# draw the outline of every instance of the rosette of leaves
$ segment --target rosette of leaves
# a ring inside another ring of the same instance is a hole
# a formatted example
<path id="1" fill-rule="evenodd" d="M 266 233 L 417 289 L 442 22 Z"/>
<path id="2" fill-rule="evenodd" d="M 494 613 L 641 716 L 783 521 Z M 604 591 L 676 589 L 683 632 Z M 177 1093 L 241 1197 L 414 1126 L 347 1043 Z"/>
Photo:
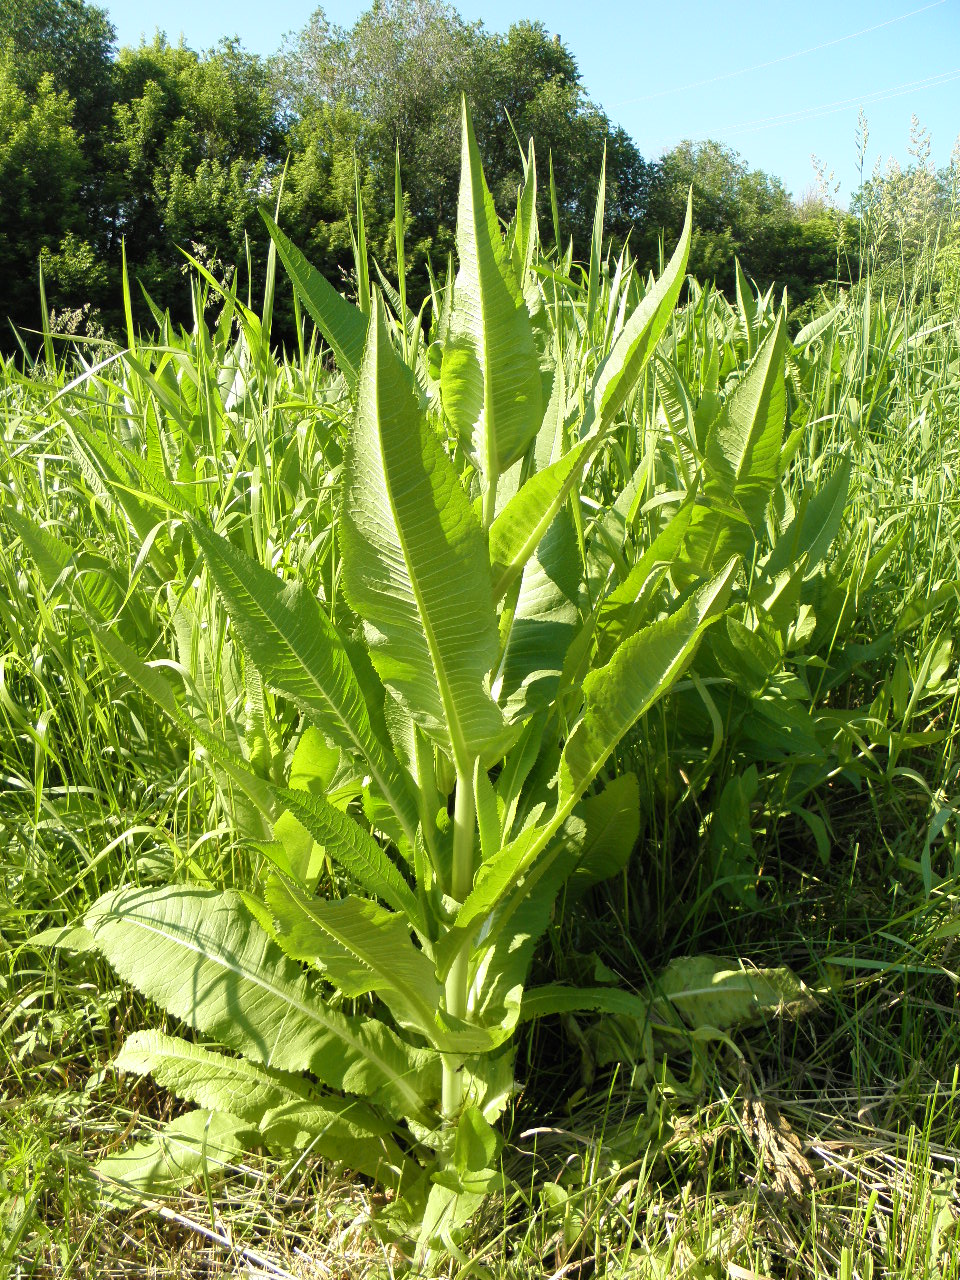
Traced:
<path id="1" fill-rule="evenodd" d="M 571 383 L 561 340 L 572 319 L 540 290 L 533 154 L 515 219 L 503 234 L 484 177 L 466 106 L 455 276 L 428 353 L 374 291 L 368 308 L 354 308 L 319 277 L 271 222 L 271 232 L 303 305 L 327 339 L 356 402 L 339 483 L 340 597 L 322 600 L 299 579 L 283 580 L 191 512 L 182 517 L 229 616 L 232 635 L 263 686 L 302 717 L 287 786 L 257 776 L 184 711 L 171 685 L 119 638 L 77 583 L 74 595 L 107 652 L 213 757 L 269 823 L 262 882 L 243 893 L 182 885 L 124 889 L 104 895 L 86 915 L 82 936 L 126 980 L 204 1040 L 137 1033 L 120 1051 L 118 1066 L 147 1074 L 201 1109 L 150 1148 L 104 1161 L 100 1173 L 130 1181 L 228 1159 L 249 1145 L 288 1149 L 307 1144 L 391 1186 L 395 1211 L 414 1223 L 424 1251 L 448 1240 L 491 1191 L 503 1187 L 496 1123 L 512 1092 L 514 1037 L 523 1019 L 576 1008 L 643 1015 L 644 1003 L 620 990 L 526 989 L 533 953 L 565 884 L 576 892 L 623 867 L 639 832 L 639 787 L 635 775 L 609 776 L 608 761 L 623 736 L 670 690 L 725 607 L 738 570 L 737 548 L 713 557 L 637 627 L 599 631 L 607 586 L 590 580 L 580 539 L 583 476 L 608 444 L 672 314 L 683 283 L 692 217 L 668 266 L 622 317 L 608 349 Z M 333 901 L 315 893 L 324 862 L 334 864 L 349 891 Z M 64 576 L 46 536 L 21 517 L 17 531 Z"/>

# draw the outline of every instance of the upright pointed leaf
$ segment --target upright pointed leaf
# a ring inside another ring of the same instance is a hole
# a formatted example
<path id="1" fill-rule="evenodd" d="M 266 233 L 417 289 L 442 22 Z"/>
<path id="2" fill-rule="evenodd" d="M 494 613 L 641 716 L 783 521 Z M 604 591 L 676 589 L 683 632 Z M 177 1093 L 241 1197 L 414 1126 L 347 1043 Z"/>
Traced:
<path id="1" fill-rule="evenodd" d="M 394 226 L 399 304 L 398 315 L 400 321 L 405 361 L 408 355 L 408 318 L 406 294 L 405 214 L 405 207 L 401 179 L 399 145 L 398 139 L 395 155 L 394 208 Z"/>
<path id="2" fill-rule="evenodd" d="M 780 313 L 776 324 L 709 429 L 706 445 L 705 474 L 702 499 L 694 512 L 684 543 L 684 556 L 698 573 L 710 573 L 731 554 L 748 555 L 778 474 L 786 404 L 783 368 L 786 337 L 784 312 Z"/>
<path id="3" fill-rule="evenodd" d="M 577 841 L 566 838 L 571 830 L 579 835 L 583 823 L 570 822 L 560 839 L 553 841 L 542 854 L 537 866 L 543 869 L 534 882 L 514 878 L 501 884 L 488 925 L 483 927 L 482 940 L 471 958 L 477 970 L 475 1008 L 485 1023 L 515 1025 L 519 1012 L 521 995 L 528 978 L 536 946 L 548 928 L 555 910 L 558 896 L 576 864 L 578 854 Z M 494 880 L 482 887 L 489 893 L 495 888 Z"/>
<path id="4" fill-rule="evenodd" d="M 580 477 L 581 469 L 595 448 L 595 441 L 589 439 L 529 478 L 497 516 L 490 530 L 490 557 L 493 568 L 493 597 L 499 600 L 531 558 Z"/>
<path id="5" fill-rule="evenodd" d="M 559 259 L 562 254 L 558 202 L 554 174 L 552 150 L 548 153 L 549 165 L 549 188 L 552 219 L 556 252 Z"/>
<path id="6" fill-rule="evenodd" d="M 466 450 L 483 473 L 486 489 L 495 488 L 498 477 L 526 451 L 542 420 L 541 379 L 532 327 L 508 253 L 504 245 L 497 216 L 482 171 L 479 152 L 464 99 L 463 114 L 462 172 L 457 232 L 459 265 L 441 372 L 441 389 L 444 409 Z"/>
<path id="7" fill-rule="evenodd" d="M 502 827 L 497 794 L 487 773 L 478 759 L 475 766 L 473 783 L 479 833 L 481 858 L 492 857 L 500 847 L 502 839 Z"/>
<path id="8" fill-rule="evenodd" d="M 512 259 L 516 276 L 522 291 L 526 286 L 539 239 L 536 204 L 537 200 L 537 178 L 534 145 L 531 137 L 525 167 L 525 178 L 518 200 Z"/>
<path id="9" fill-rule="evenodd" d="M 600 266 L 602 255 L 603 227 L 604 223 L 606 182 L 606 143 L 605 143 L 598 187 L 591 244 L 591 252 L 588 273 L 588 285 L 586 309 L 586 331 L 589 341 L 592 335 L 593 323 L 596 312 L 599 296 Z"/>
<path id="10" fill-rule="evenodd" d="M 757 302 L 750 284 L 745 275 L 737 258 L 735 264 L 737 302 L 747 339 L 748 359 L 752 359 L 756 353 L 757 347 Z"/>
<path id="11" fill-rule="evenodd" d="M 568 909 L 590 886 L 613 875 L 624 866 L 636 843 L 640 825 L 639 790 L 636 775 L 626 773 L 608 783 L 600 794 L 584 798 L 564 825 L 560 836 L 547 847 L 534 866 L 535 875 L 506 882 L 498 896 L 497 906 L 475 955 L 481 955 L 476 1005 L 485 1020 L 515 1019 L 520 990 L 526 982 L 535 945 L 548 926 L 559 893 L 563 892 Z"/>
<path id="12" fill-rule="evenodd" d="M 819 490 L 805 492 L 795 517 L 778 538 L 763 567 L 771 578 L 800 561 L 801 556 L 806 556 L 805 573 L 811 572 L 823 559 L 841 528 L 846 507 L 852 464 L 851 453 L 846 451 L 840 465 L 826 483 Z"/>
<path id="13" fill-rule="evenodd" d="M 695 493 L 692 493 L 681 505 L 674 515 L 648 546 L 626 576 L 604 599 L 599 612 L 597 627 L 599 636 L 598 647 L 602 662 L 606 661 L 625 637 L 633 633 L 644 620 L 644 613 L 649 604 L 649 583 L 658 581 L 659 571 L 666 572 L 671 566 L 680 549 L 694 511 Z"/>
<path id="14" fill-rule="evenodd" d="M 288 880 L 273 875 L 266 889 L 266 900 L 275 917 L 284 950 L 295 959 L 318 963 L 341 993 L 349 999 L 372 992 L 379 995 L 400 1023 L 429 1036 L 443 995 L 432 962 L 412 942 L 409 925 L 401 916 L 367 900 L 352 895 L 337 901 L 326 901 L 303 892 Z"/>
<path id="15" fill-rule="evenodd" d="M 621 331 L 611 350 L 598 369 L 593 388 L 590 409 L 586 425 L 588 429 L 604 432 L 612 425 L 652 355 L 672 314 L 682 287 L 692 234 L 692 191 L 688 199 L 684 225 L 680 240 L 660 279 L 649 289 Z"/>
<path id="16" fill-rule="evenodd" d="M 264 221 L 300 300 L 333 352 L 339 368 L 351 387 L 356 386 L 366 335 L 368 319 L 357 307 L 342 297 L 322 275 L 316 271 L 265 211 L 260 210 Z"/>
<path id="17" fill-rule="evenodd" d="M 101 496 L 108 505 L 119 507 L 142 546 L 149 547 L 151 556 L 166 576 L 173 576 L 172 560 L 167 550 L 153 540 L 153 533 L 159 519 L 140 499 L 121 458 L 109 438 L 86 424 L 81 416 L 68 411 L 57 402 L 56 408 L 66 425 L 78 462 L 93 490 Z"/>
<path id="18" fill-rule="evenodd" d="M 560 860 L 575 856 L 572 848 L 584 844 L 583 823 L 568 823 L 577 803 L 626 732 L 651 707 L 666 694 L 692 658 L 704 629 L 724 610 L 738 562 L 731 560 L 722 573 L 699 590 L 675 613 L 626 639 L 605 667 L 592 671 L 584 682 L 585 707 L 583 717 L 565 743 L 560 764 L 558 802 L 550 820 L 528 827 L 480 868 L 473 888 L 458 911 L 455 927 L 438 949 L 441 967 L 446 968 L 458 948 L 468 945 L 481 919 L 491 918 L 484 945 L 488 948 L 522 906 L 534 885 L 545 879 L 546 884 Z"/>
<path id="19" fill-rule="evenodd" d="M 785 313 L 781 311 L 773 330 L 765 340 L 756 358 L 725 404 L 708 434 L 706 450 L 707 485 L 721 490 L 728 497 L 734 497 L 754 524 L 759 522 L 777 474 L 786 407 L 783 367 L 786 338 Z"/>
<path id="20" fill-rule="evenodd" d="M 358 159 L 354 153 L 355 185 L 355 204 L 357 227 L 355 237 L 352 230 L 358 301 L 360 312 L 369 319 L 370 313 L 370 289 L 369 266 L 365 222 Z"/>
<path id="21" fill-rule="evenodd" d="M 627 772 L 608 782 L 599 794 L 585 797 L 574 812 L 584 822 L 584 844 L 578 851 L 577 868 L 567 886 L 568 901 L 575 900 L 593 885 L 615 876 L 627 863 L 639 837 L 641 825 L 641 800 L 638 780 L 635 774 Z"/>
<path id="22" fill-rule="evenodd" d="M 344 595 L 364 622 L 372 658 L 381 677 L 427 734 L 451 753 L 465 776 L 472 772 L 472 761 L 500 738 L 503 718 L 489 694 L 488 682 L 498 645 L 488 559 L 482 530 L 450 460 L 422 414 L 407 371 L 389 342 L 378 300 L 363 362 L 357 419 L 346 453 L 341 527 Z"/>
<path id="23" fill-rule="evenodd" d="M 568 509 L 564 508 L 558 514 L 523 571 L 497 684 L 497 699 L 508 721 L 524 720 L 539 709 L 548 707 L 555 697 L 566 657 L 579 623 L 578 597 L 580 585 L 580 561 L 574 525 Z"/>
<path id="24" fill-rule="evenodd" d="M 696 592 L 678 611 L 625 639 L 606 666 L 590 672 L 584 683 L 585 708 L 583 717 L 565 744 L 560 769 L 560 793 L 561 809 L 568 798 L 579 797 L 597 774 L 626 731 L 671 687 L 693 655 L 706 624 L 723 612 L 738 563 L 733 559 L 719 575 Z"/>
<path id="25" fill-rule="evenodd" d="M 323 848 L 330 858 L 344 868 L 367 892 L 405 915 L 417 929 L 426 931 L 420 904 L 396 867 L 374 838 L 349 816 L 333 806 L 322 796 L 299 790 L 277 789 L 275 794 L 284 806 Z"/>

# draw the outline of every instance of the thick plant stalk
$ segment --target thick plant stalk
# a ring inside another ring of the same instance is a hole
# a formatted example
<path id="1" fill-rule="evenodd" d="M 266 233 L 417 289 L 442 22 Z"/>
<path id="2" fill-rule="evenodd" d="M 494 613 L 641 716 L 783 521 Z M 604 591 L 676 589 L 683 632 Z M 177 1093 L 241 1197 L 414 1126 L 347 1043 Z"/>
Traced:
<path id="1" fill-rule="evenodd" d="M 474 868 L 475 826 L 475 798 L 471 778 L 468 774 L 457 772 L 450 895 L 458 902 L 463 902 L 472 888 Z M 461 1018 L 466 1018 L 469 978 L 469 952 L 464 947 L 458 954 L 447 976 L 445 986 L 445 1009 L 451 1016 Z M 445 1119 L 451 1120 L 458 1114 L 462 1101 L 462 1062 L 458 1059 L 447 1054 L 443 1060 L 442 1099 L 442 1112 Z"/>
<path id="2" fill-rule="evenodd" d="M 482 522 L 485 530 L 489 531 L 496 514 L 496 503 L 498 476 L 495 474 L 489 478 L 488 486 L 483 495 Z"/>

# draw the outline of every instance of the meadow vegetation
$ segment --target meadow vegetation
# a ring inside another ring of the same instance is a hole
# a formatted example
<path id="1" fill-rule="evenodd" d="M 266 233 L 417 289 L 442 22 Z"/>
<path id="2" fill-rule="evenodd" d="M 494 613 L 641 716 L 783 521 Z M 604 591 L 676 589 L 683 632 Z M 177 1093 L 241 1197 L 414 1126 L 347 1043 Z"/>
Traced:
<path id="1" fill-rule="evenodd" d="M 425 190 L 404 190 L 403 140 L 340 170 L 346 256 L 333 274 L 317 229 L 260 176 L 250 283 L 197 252 L 137 302 L 132 257 L 117 279 L 117 334 L 66 337 L 48 318 L 5 359 L 0 377 L 0 756 L 0 1259 L 11 1275 L 394 1275 L 870 1278 L 960 1275 L 960 1039 L 954 1014 L 960 866 L 957 826 L 960 362 L 957 171 L 935 176 L 916 125 L 913 168 L 864 181 L 854 219 L 822 207 L 831 265 L 803 308 L 743 268 L 709 182 L 731 158 L 709 148 L 679 150 L 657 180 L 683 197 L 653 271 L 619 231 L 622 156 L 576 89 L 566 118 L 585 132 L 572 194 L 532 141 L 510 171 L 484 165 L 482 92 L 474 123 L 451 70 L 458 175 L 439 223 Z M 316 67 L 347 77 L 376 54 L 389 6 L 343 33 L 318 20 L 287 54 L 312 71 L 287 87 L 377 118 L 357 89 L 327 88 Z M 150 55 L 196 88 L 217 62 L 160 44 L 119 57 L 111 76 Z M 33 90 L 67 138 L 74 108 L 96 119 L 97 90 L 73 107 L 40 68 Z M 730 251 L 727 296 L 695 273 L 711 230 Z M 519 27 L 490 54 L 508 91 L 511 40 L 565 57 L 538 29 Z M 600 139 L 595 200 L 583 197 L 592 137 Z M 95 22 L 75 35 L 108 49 L 110 32 Z M 485 34 L 460 23 L 461 61 Z M 188 295 L 167 311 L 162 282 Z"/>

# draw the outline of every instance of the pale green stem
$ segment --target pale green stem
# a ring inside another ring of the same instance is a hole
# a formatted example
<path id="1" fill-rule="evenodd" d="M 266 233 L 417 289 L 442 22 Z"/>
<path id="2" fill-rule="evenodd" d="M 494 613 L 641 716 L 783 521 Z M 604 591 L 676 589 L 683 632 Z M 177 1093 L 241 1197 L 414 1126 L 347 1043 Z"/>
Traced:
<path id="1" fill-rule="evenodd" d="M 470 774 L 458 771 L 456 789 L 450 893 L 456 901 L 463 902 L 472 887 L 474 871 L 475 836 L 475 798 Z M 462 947 L 447 975 L 445 986 L 445 1005 L 447 1013 L 462 1020 L 466 1016 L 469 985 L 469 950 Z M 462 1060 L 447 1054 L 443 1059 L 442 1110 L 445 1119 L 452 1120 L 458 1113 L 462 1103 Z"/>
<path id="2" fill-rule="evenodd" d="M 489 531 L 496 514 L 496 502 L 498 477 L 494 475 L 489 478 L 488 486 L 483 495 L 482 523 L 485 530 Z"/>

